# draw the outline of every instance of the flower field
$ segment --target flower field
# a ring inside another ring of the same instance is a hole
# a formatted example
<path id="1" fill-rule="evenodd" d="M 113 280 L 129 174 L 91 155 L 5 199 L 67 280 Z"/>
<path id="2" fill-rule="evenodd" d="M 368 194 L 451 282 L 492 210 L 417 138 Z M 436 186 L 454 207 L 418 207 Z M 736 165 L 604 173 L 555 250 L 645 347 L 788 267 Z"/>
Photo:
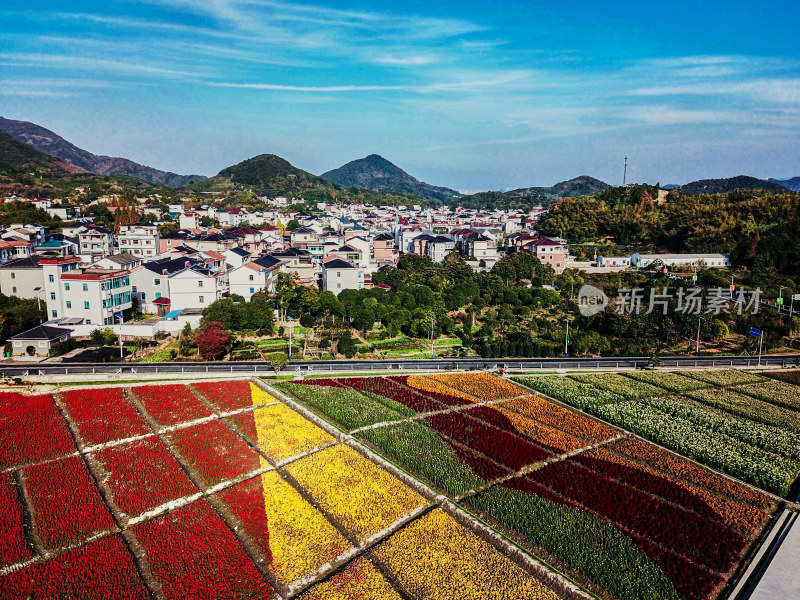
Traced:
<path id="1" fill-rule="evenodd" d="M 370 378 L 314 379 L 281 385 L 282 389 L 459 504 L 465 506 L 595 592 L 623 600 L 664 599 L 705 600 L 718 597 L 778 505 L 766 495 L 580 413 L 487 374 L 471 374 Z M 796 473 L 800 441 L 791 430 L 750 420 L 670 391 L 701 392 L 716 385 L 682 376 L 674 382 L 667 377 L 640 379 L 619 375 L 521 377 L 517 381 L 642 435 L 770 491 L 786 492 Z M 437 520 L 440 510 L 433 509 L 375 547 L 373 563 L 384 578 L 396 579 L 409 597 L 434 597 L 436 590 L 449 590 L 450 581 L 442 582 L 411 558 L 423 545 L 435 572 L 450 559 L 435 554 L 434 532 L 447 530 L 446 541 L 458 541 L 458 533 Z M 335 475 L 318 468 L 316 477 L 298 473 L 335 446 L 289 465 L 300 483 L 335 489 Z M 385 412 L 377 395 L 395 401 L 408 395 L 407 389 L 428 399 L 415 398 L 416 411 L 407 417 Z M 512 574 L 503 577 L 496 597 L 548 597 L 551 591 L 516 589 Z M 342 523 L 348 519 L 347 499 L 329 500 L 323 492 L 311 493 L 312 498 Z M 369 416 L 356 419 L 354 390 L 373 395 L 362 405 Z M 738 376 L 725 371 L 719 378 L 730 386 L 745 385 Z M 493 597 L 492 577 L 485 577 L 484 597 Z M 342 581 L 353 581 L 349 566 L 342 571 Z M 452 583 L 470 591 L 470 583 L 452 579 Z M 353 416 L 343 418 L 344 404 Z M 469 548 L 468 542 L 456 542 L 458 548 Z"/>
<path id="2" fill-rule="evenodd" d="M 797 387 L 734 369 L 689 371 L 679 374 L 662 372 L 630 373 L 612 376 L 616 382 L 626 379 L 639 386 L 642 381 L 666 390 L 682 391 L 682 394 L 643 396 L 628 391 L 620 384 L 609 390 L 607 383 L 612 374 L 583 375 L 570 377 L 550 376 L 514 378 L 517 382 L 576 407 L 715 469 L 778 495 L 786 496 L 800 473 L 800 414 Z"/>
<path id="3" fill-rule="evenodd" d="M 774 498 L 627 433 L 631 431 L 729 475 L 785 497 L 800 470 L 800 414 L 795 410 L 796 386 L 731 370 L 681 374 L 647 373 L 525 377 L 515 383 L 483 373 L 412 376 L 323 378 L 277 384 L 274 397 L 257 382 L 243 381 L 75 389 L 53 395 L 0 394 L 0 597 L 205 598 L 526 598 L 547 600 L 580 598 L 582 593 L 511 551 L 499 538 L 458 511 L 463 507 L 599 596 L 619 600 L 712 600 L 718 598 L 778 506 Z M 358 440 L 432 488 L 432 492 L 358 447 Z M 531 392 L 530 388 L 596 415 L 617 428 Z"/>
<path id="4" fill-rule="evenodd" d="M 792 370 L 769 372 L 763 374 L 771 378 L 780 380 L 789 383 L 800 385 L 800 369 L 790 369 Z"/>
<path id="5" fill-rule="evenodd" d="M 644 381 L 631 378 L 615 373 L 600 373 L 602 374 L 580 375 L 572 375 L 571 378 L 577 381 L 595 386 L 600 389 L 609 391 L 620 395 L 627 399 L 636 399 L 664 395 L 667 393 L 663 388 L 652 385 Z"/>

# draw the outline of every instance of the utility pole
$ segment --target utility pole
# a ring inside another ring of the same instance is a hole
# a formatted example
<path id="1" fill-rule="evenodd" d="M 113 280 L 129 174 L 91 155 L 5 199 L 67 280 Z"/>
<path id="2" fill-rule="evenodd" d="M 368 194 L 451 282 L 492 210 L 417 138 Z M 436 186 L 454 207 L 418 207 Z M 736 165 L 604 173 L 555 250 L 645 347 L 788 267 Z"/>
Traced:
<path id="1" fill-rule="evenodd" d="M 431 359 L 434 359 L 434 328 L 436 321 L 435 322 L 435 317 L 432 317 L 431 328 L 430 337 L 431 335 Z"/>
<path id="2" fill-rule="evenodd" d="M 700 335 L 700 329 L 701 321 L 702 317 L 699 317 L 698 320 L 697 336 L 696 341 L 696 357 L 699 357 Z"/>
<path id="3" fill-rule="evenodd" d="M 565 358 L 568 358 L 568 353 L 569 331 L 569 326 L 571 322 L 570 319 L 566 318 L 567 325 L 566 329 L 565 342 Z"/>
<path id="4" fill-rule="evenodd" d="M 124 320 L 124 314 L 120 313 L 116 315 L 120 320 L 119 331 L 119 337 L 120 359 L 120 363 L 123 364 L 124 362 L 123 346 L 122 333 L 122 327 Z"/>
<path id="5" fill-rule="evenodd" d="M 758 365 L 760 368 L 761 364 L 762 349 L 763 335 L 763 330 L 761 330 L 759 336 L 759 352 Z"/>
<path id="6" fill-rule="evenodd" d="M 289 322 L 289 339 L 288 360 L 291 361 L 292 359 L 292 344 L 293 322 L 292 324 L 293 319 L 292 318 L 287 316 L 286 318 Z"/>

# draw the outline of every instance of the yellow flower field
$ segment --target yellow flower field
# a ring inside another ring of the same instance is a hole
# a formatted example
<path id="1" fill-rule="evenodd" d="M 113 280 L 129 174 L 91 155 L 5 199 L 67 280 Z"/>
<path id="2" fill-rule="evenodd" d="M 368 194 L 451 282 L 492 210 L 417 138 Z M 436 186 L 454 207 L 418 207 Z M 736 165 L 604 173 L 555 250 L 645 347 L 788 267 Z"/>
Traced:
<path id="1" fill-rule="evenodd" d="M 288 585 L 300 578 L 316 571 L 322 566 L 349 548 L 350 544 L 345 539 L 330 523 L 293 488 L 273 470 L 261 476 L 266 519 L 268 523 L 269 533 L 269 545 L 272 555 L 272 562 L 269 567 L 279 582 Z"/>
<path id="2" fill-rule="evenodd" d="M 299 600 L 402 600 L 400 596 L 369 560 L 360 557 L 348 565 L 346 569 L 327 580 L 315 586 L 307 592 L 299 596 Z"/>
<path id="3" fill-rule="evenodd" d="M 272 396 L 251 382 L 250 381 L 251 395 L 251 400 L 253 405 L 257 405 L 266 404 L 271 402 L 275 402 L 276 398 Z"/>
<path id="4" fill-rule="evenodd" d="M 244 413 L 234 417 L 234 421 L 245 429 L 245 433 L 256 441 L 259 448 L 275 461 L 281 461 L 315 448 L 334 442 L 334 438 L 329 434 L 283 404 L 278 404 L 254 410 L 250 413 Z"/>
<path id="5" fill-rule="evenodd" d="M 344 445 L 336 445 L 290 464 L 286 469 L 311 495 L 323 509 L 339 520 L 348 532 L 363 540 L 380 531 L 415 509 L 426 504 L 426 500 L 387 472 L 361 456 L 354 450 Z"/>
<path id="6" fill-rule="evenodd" d="M 509 600 L 559 600 L 556 594 L 531 578 L 526 572 L 483 540 L 462 526 L 440 509 L 436 509 L 406 527 L 375 548 L 373 552 L 377 559 L 388 568 L 407 592 L 414 598 L 460 600 Z"/>

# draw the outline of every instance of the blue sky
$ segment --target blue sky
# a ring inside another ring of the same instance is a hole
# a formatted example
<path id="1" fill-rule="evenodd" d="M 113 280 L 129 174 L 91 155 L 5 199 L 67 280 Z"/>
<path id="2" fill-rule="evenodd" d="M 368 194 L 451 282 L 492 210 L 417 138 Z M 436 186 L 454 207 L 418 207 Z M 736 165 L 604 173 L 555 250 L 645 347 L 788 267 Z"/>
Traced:
<path id="1" fill-rule="evenodd" d="M 486 1 L 303 3 L 263 0 L 36 1 L 6 0 L 0 8 L 0 116 L 37 122 L 91 152 L 125 157 L 170 171 L 211 175 L 231 164 L 260 153 L 275 153 L 316 174 L 376 152 L 423 180 L 465 191 L 546 185 L 585 173 L 615 184 L 621 183 L 623 156 L 630 155 L 629 180 L 668 183 L 745 174 L 761 177 L 800 176 L 800 46 L 797 42 L 800 3 L 715 1 L 662 3 L 565 1 L 561 3 Z"/>

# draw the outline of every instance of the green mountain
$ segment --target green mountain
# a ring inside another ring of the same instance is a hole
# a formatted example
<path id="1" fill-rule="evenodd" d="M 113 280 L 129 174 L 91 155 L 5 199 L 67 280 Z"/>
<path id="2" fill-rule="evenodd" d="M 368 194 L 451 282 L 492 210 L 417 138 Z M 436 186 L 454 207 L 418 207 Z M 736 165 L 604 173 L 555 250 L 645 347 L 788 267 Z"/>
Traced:
<path id="1" fill-rule="evenodd" d="M 737 177 L 718 179 L 709 179 L 692 182 L 681 186 L 681 191 L 692 194 L 712 194 L 725 193 L 736 190 L 761 190 L 771 193 L 785 193 L 788 188 L 780 184 L 747 176 L 742 175 Z"/>
<path id="2" fill-rule="evenodd" d="M 591 196 L 610 188 L 608 184 L 589 176 L 580 176 L 569 180 L 558 183 L 550 187 L 536 187 L 522 188 L 504 192 L 481 192 L 462 198 L 457 202 L 462 206 L 472 208 L 502 209 L 506 208 L 529 209 L 534 206 L 539 205 L 546 207 L 561 199 L 569 197 Z"/>
<path id="3" fill-rule="evenodd" d="M 780 180 L 772 178 L 768 179 L 769 182 L 777 184 L 782 186 L 792 191 L 799 192 L 800 190 L 800 177 L 793 177 L 794 178 Z"/>
<path id="4" fill-rule="evenodd" d="M 215 176 L 193 185 L 188 189 L 198 193 L 224 193 L 231 197 L 230 192 L 243 192 L 270 197 L 283 196 L 290 198 L 301 197 L 308 201 L 316 202 L 325 201 L 355 202 L 377 204 L 405 204 L 419 202 L 419 197 L 399 193 L 377 192 L 359 188 L 348 188 L 328 181 L 296 167 L 281 157 L 271 154 L 262 154 L 243 161 L 222 170 Z"/>
<path id="5" fill-rule="evenodd" d="M 43 178 L 54 179 L 63 179 L 70 175 L 65 163 L 48 154 L 41 152 L 5 133 L 0 132 L 0 181 L 11 184 L 18 183 L 34 185 L 36 181 Z"/>
<path id="6" fill-rule="evenodd" d="M 151 183 L 174 188 L 182 187 L 191 183 L 205 179 L 203 175 L 180 175 L 146 166 L 124 158 L 96 155 L 72 144 L 52 131 L 30 122 L 7 119 L 0 117 L 0 130 L 40 151 L 51 155 L 77 168 L 75 172 L 88 172 L 100 175 L 111 175 L 134 176 Z"/>
<path id="7" fill-rule="evenodd" d="M 381 192 L 391 192 L 415 195 L 431 200 L 448 201 L 461 196 L 457 191 L 443 187 L 436 186 L 420 181 L 386 159 L 376 154 L 372 154 L 364 158 L 352 161 L 336 169 L 323 173 L 320 177 L 328 181 L 345 187 L 360 188 Z"/>

